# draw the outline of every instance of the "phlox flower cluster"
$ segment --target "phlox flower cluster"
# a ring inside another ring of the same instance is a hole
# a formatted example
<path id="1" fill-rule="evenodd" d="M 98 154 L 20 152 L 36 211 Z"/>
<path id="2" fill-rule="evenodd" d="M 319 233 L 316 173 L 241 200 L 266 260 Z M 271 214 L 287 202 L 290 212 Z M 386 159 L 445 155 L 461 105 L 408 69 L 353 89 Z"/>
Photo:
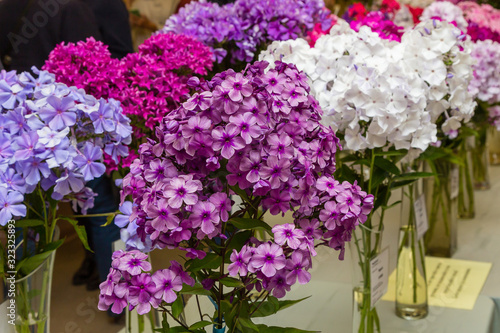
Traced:
<path id="1" fill-rule="evenodd" d="M 207 70 L 212 68 L 212 56 L 208 48 L 192 38 L 183 35 L 161 34 L 149 38 L 139 47 L 139 51 L 128 55 L 120 60 L 111 58 L 110 53 L 105 45 L 90 38 L 84 42 L 61 44 L 52 51 L 44 67 L 48 71 L 55 74 L 57 81 L 85 89 L 86 92 L 98 98 L 112 98 L 121 102 L 124 113 L 131 117 L 134 130 L 134 145 L 136 149 L 144 136 L 152 137 L 154 128 L 164 116 L 177 107 L 186 99 L 190 91 L 187 85 L 187 81 L 190 76 L 196 74 L 203 75 L 207 74 Z M 106 155 L 106 163 L 109 171 L 117 170 L 118 166 L 127 167 L 138 155 L 132 150 L 130 156 L 117 164 Z"/>
<path id="2" fill-rule="evenodd" d="M 476 61 L 473 67 L 474 72 L 472 80 L 470 81 L 469 88 L 470 93 L 475 96 L 480 100 L 492 104 L 500 102 L 500 69 L 498 65 L 500 61 L 500 43 L 489 40 L 475 42 L 471 55 Z"/>
<path id="3" fill-rule="evenodd" d="M 432 122 L 438 125 L 438 139 L 442 140 L 447 138 L 452 139 L 456 137 L 461 126 L 470 120 L 473 115 L 476 104 L 472 95 L 468 91 L 469 84 L 473 77 L 472 65 L 474 61 L 470 54 L 472 49 L 472 41 L 453 24 L 437 20 L 428 20 L 420 23 L 412 30 L 406 32 L 403 36 L 401 44 L 397 46 L 394 54 L 398 55 L 406 68 L 406 72 L 415 72 L 426 82 L 427 86 L 425 93 L 427 101 L 426 110 L 430 112 Z"/>
<path id="4" fill-rule="evenodd" d="M 424 21 L 438 18 L 444 21 L 455 24 L 462 32 L 467 32 L 468 23 L 464 17 L 464 14 L 461 8 L 447 1 L 436 1 L 431 4 L 426 8 L 424 10 L 420 18 L 421 21 Z"/>
<path id="5" fill-rule="evenodd" d="M 500 106 L 496 105 L 489 108 L 488 109 L 488 117 L 489 123 L 495 127 L 496 127 L 497 131 L 500 131 Z"/>
<path id="6" fill-rule="evenodd" d="M 500 42 L 500 11 L 487 4 L 481 4 L 471 1 L 464 1 L 457 4 L 457 6 L 462 9 L 464 16 L 468 23 L 468 28 L 467 32 L 471 37 L 473 41 L 490 39 L 495 41 Z"/>
<path id="7" fill-rule="evenodd" d="M 391 40 L 397 41 L 399 42 L 403 33 L 404 28 L 396 25 L 392 20 L 387 17 L 389 16 L 381 11 L 374 11 L 369 13 L 360 20 L 354 20 L 350 22 L 351 28 L 356 31 L 359 31 L 362 26 L 368 26 L 372 31 L 377 33 L 381 38 Z"/>
<path id="8" fill-rule="evenodd" d="M 373 205 L 373 196 L 365 194 L 356 184 L 340 183 L 331 176 L 335 170 L 335 154 L 338 142 L 332 129 L 320 124 L 321 110 L 309 91 L 306 76 L 294 67 L 278 61 L 272 70 L 267 68 L 268 62 L 257 62 L 239 73 L 229 70 L 216 75 L 211 81 L 190 80 L 199 90 L 179 108 L 165 117 L 156 132 L 157 140 L 150 140 L 141 146 L 140 159 L 135 161 L 123 182 L 122 198 L 131 195 L 133 203 L 129 221 L 137 225 L 136 232 L 142 240 L 149 239 L 153 248 L 180 248 L 188 251 L 187 256 L 191 258 L 203 258 L 206 254 L 202 240 L 217 237 L 226 238 L 222 228 L 230 219 L 244 216 L 241 209 L 235 208 L 230 196 L 237 194 L 246 200 L 258 200 L 261 209 L 275 215 L 292 210 L 298 235 L 307 235 L 299 238 L 299 249 L 313 251 L 311 236 L 339 251 L 342 258 L 345 242 L 349 241 L 355 226 L 365 221 Z M 274 249 L 282 245 L 278 239 L 267 247 Z M 292 249 L 296 250 L 294 239 Z"/>
<path id="9" fill-rule="evenodd" d="M 265 60 L 278 59 L 295 64 L 298 68 L 304 71 L 312 82 L 312 92 L 325 112 L 322 122 L 332 127 L 343 140 L 343 147 L 354 151 L 393 146 L 397 149 L 408 149 L 413 148 L 425 150 L 430 143 L 436 141 L 436 126 L 432 124 L 430 114 L 425 109 L 426 104 L 425 91 L 426 86 L 423 80 L 412 71 L 406 71 L 401 62 L 396 60 L 392 50 L 396 43 L 382 39 L 367 27 L 361 27 L 359 32 L 354 31 L 346 23 L 340 23 L 332 28 L 329 35 L 322 36 L 311 49 L 304 40 L 275 42 L 260 57 Z"/>
<path id="10" fill-rule="evenodd" d="M 51 194 L 52 199 L 59 201 L 72 200 L 75 210 L 78 205 L 83 212 L 92 207 L 94 194 L 84 183 L 104 174 L 103 153 L 107 154 L 116 161 L 121 157 L 127 156 L 132 131 L 129 119 L 123 115 L 119 102 L 112 100 L 97 99 L 80 89 L 56 82 L 53 74 L 43 71 L 34 70 L 39 75 L 35 77 L 28 73 L 0 72 L 0 152 L 0 225 L 4 225 L 13 217 L 26 216 L 25 196 L 37 190 L 42 190 Z"/>
<path id="11" fill-rule="evenodd" d="M 235 2 L 221 6 L 217 4 L 204 1 L 195 1 L 180 9 L 179 13 L 170 16 L 161 32 L 171 32 L 191 36 L 211 47 L 217 62 L 221 63 L 226 58 L 232 63 L 239 62 L 251 62 L 255 57 L 258 50 L 274 40 L 285 40 L 305 36 L 307 31 L 312 30 L 316 23 L 323 23 L 323 29 L 327 29 L 331 24 L 328 17 L 329 11 L 325 9 L 323 0 L 236 0 Z"/>
<path id="12" fill-rule="evenodd" d="M 171 266 L 167 269 L 163 269 L 152 272 L 152 268 L 147 255 L 137 250 L 125 251 L 120 250 L 113 253 L 112 258 L 112 266 L 106 280 L 100 284 L 100 291 L 98 307 L 100 310 L 105 311 L 111 307 L 111 311 L 118 314 L 122 312 L 127 307 L 129 310 L 136 309 L 139 315 L 145 314 L 150 312 L 152 308 L 157 308 L 164 302 L 170 304 L 174 302 L 178 297 L 176 293 L 181 290 L 184 284 L 193 286 L 195 282 L 183 269 L 181 265 L 175 261 L 171 261 Z"/>

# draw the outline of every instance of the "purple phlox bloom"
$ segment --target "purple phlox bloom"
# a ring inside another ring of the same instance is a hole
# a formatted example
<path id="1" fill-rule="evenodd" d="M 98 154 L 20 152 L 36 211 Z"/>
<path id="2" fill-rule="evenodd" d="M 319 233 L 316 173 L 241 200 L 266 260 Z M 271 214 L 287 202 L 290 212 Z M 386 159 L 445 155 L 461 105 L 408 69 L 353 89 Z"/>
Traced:
<path id="1" fill-rule="evenodd" d="M 237 128 L 240 136 L 244 139 L 246 144 L 251 144 L 252 140 L 260 136 L 264 132 L 257 124 L 257 119 L 251 112 L 247 112 L 243 114 L 239 114 L 235 116 L 231 116 L 229 119 L 230 123 L 228 124 L 228 128 L 233 126 Z"/>
<path id="2" fill-rule="evenodd" d="M 272 190 L 268 198 L 264 199 L 263 204 L 264 207 L 269 209 L 269 210 L 272 215 L 276 215 L 280 213 L 284 214 L 286 212 L 290 209 L 290 192 L 277 190 Z"/>
<path id="3" fill-rule="evenodd" d="M 308 99 L 305 89 L 299 86 L 293 85 L 289 85 L 284 89 L 281 96 L 286 100 L 287 100 L 290 105 L 294 107 L 296 107 L 301 103 L 306 102 Z"/>
<path id="4" fill-rule="evenodd" d="M 151 264 L 147 260 L 148 256 L 138 251 L 133 250 L 127 254 L 120 258 L 120 263 L 118 267 L 119 270 L 127 272 L 132 275 L 138 275 L 142 273 L 142 271 L 151 271 Z"/>
<path id="5" fill-rule="evenodd" d="M 99 107 L 96 112 L 92 112 L 89 116 L 93 123 L 96 134 L 100 134 L 106 132 L 111 132 L 116 129 L 116 124 L 114 118 L 114 114 L 116 111 L 111 104 L 109 104 L 106 100 L 102 99 L 99 102 Z"/>
<path id="6" fill-rule="evenodd" d="M 73 168 L 72 159 L 77 156 L 77 152 L 75 147 L 71 145 L 71 141 L 67 138 L 63 138 L 60 143 L 56 146 L 46 149 L 49 154 L 46 161 L 49 168 L 56 168 L 62 166 L 66 167 Z M 70 162 L 68 164 L 65 162 Z"/>
<path id="7" fill-rule="evenodd" d="M 182 288 L 182 282 L 181 278 L 172 271 L 168 269 L 164 269 L 155 272 L 152 276 L 152 278 L 156 286 L 156 290 L 153 296 L 158 299 L 162 299 L 167 303 L 173 303 L 177 298 L 176 291 L 180 291 Z"/>
<path id="8" fill-rule="evenodd" d="M 170 160 L 166 160 L 154 159 L 149 164 L 149 168 L 145 170 L 145 179 L 150 182 L 159 181 L 167 177 L 170 178 L 177 176 L 178 172 L 176 168 Z"/>
<path id="9" fill-rule="evenodd" d="M 194 286 L 195 282 L 195 281 L 189 274 L 184 271 L 182 267 L 179 263 L 175 261 L 171 261 L 171 266 L 168 268 L 171 270 L 178 276 L 180 276 L 183 283 L 188 284 L 186 285 Z"/>
<path id="10" fill-rule="evenodd" d="M 249 112 L 255 116 L 259 126 L 267 126 L 269 118 L 267 114 L 267 106 L 266 102 L 261 100 L 257 101 L 254 97 L 250 97 L 243 100 L 241 108 L 242 111 Z"/>
<path id="11" fill-rule="evenodd" d="M 227 177 L 228 185 L 233 186 L 238 185 L 240 189 L 245 189 L 251 186 L 246 177 L 246 173 L 240 170 L 240 164 L 238 160 L 232 157 L 226 166 L 226 168 L 229 173 Z"/>
<path id="12" fill-rule="evenodd" d="M 229 159 L 235 154 L 235 150 L 239 150 L 245 148 L 245 141 L 239 135 L 239 129 L 234 126 L 232 127 L 228 126 L 224 129 L 220 127 L 215 128 L 212 132 L 212 136 L 214 140 L 213 147 L 215 151 L 221 150 L 221 154 L 223 158 Z"/>
<path id="13" fill-rule="evenodd" d="M 131 305 L 137 308 L 138 314 L 145 314 L 151 311 L 152 304 L 154 308 L 158 307 L 160 301 L 154 298 L 153 296 L 156 290 L 156 286 L 152 279 L 151 275 L 147 273 L 143 273 L 132 277 L 129 288 L 129 296 L 128 298 Z"/>
<path id="14" fill-rule="evenodd" d="M 102 149 L 93 145 L 92 143 L 86 141 L 82 154 L 75 157 L 74 160 L 75 164 L 79 167 L 80 171 L 83 174 L 85 182 L 101 176 L 104 174 L 106 168 L 103 163 L 95 162 L 102 159 Z"/>
<path id="15" fill-rule="evenodd" d="M 18 104 L 18 103 L 22 101 L 27 93 L 21 85 L 16 83 L 11 86 L 4 80 L 0 80 L 0 104 L 3 108 L 8 109 L 14 109 Z"/>
<path id="16" fill-rule="evenodd" d="M 277 298 L 281 298 L 285 296 L 287 291 L 290 291 L 291 287 L 287 282 L 286 280 L 287 280 L 284 270 L 281 270 L 275 274 L 271 280 L 268 287 L 270 289 L 272 289 L 272 295 Z"/>
<path id="17" fill-rule="evenodd" d="M 271 156 L 277 156 L 278 158 L 291 159 L 294 154 L 294 147 L 290 145 L 292 144 L 292 139 L 285 133 L 281 133 L 278 137 L 278 135 L 274 133 L 267 138 L 267 142 L 269 145 L 266 150 Z"/>
<path id="18" fill-rule="evenodd" d="M 9 190 L 12 190 L 17 191 L 21 193 L 26 193 L 26 187 L 27 189 L 26 183 L 23 177 L 12 168 L 8 168 L 5 172 L 1 173 L 0 174 L 0 186 L 5 187 Z"/>
<path id="19" fill-rule="evenodd" d="M 259 173 L 261 165 L 261 154 L 256 151 L 250 151 L 248 158 L 247 156 L 243 157 L 241 161 L 239 166 L 240 170 L 247 173 L 246 178 L 249 182 L 254 183 L 258 182 L 260 179 Z"/>
<path id="20" fill-rule="evenodd" d="M 65 127 L 72 126 L 76 123 L 75 103 L 73 98 L 67 97 L 59 98 L 53 95 L 47 98 L 47 103 L 44 107 L 40 109 L 39 114 L 42 120 L 46 122 L 52 129 L 56 130 L 60 130 Z"/>
<path id="21" fill-rule="evenodd" d="M 221 83 L 221 87 L 229 91 L 229 96 L 233 102 L 241 102 L 243 99 L 243 97 L 248 97 L 252 94 L 253 90 L 252 86 L 249 82 L 248 79 L 244 78 L 243 74 L 237 72 L 234 76 L 230 76 L 226 78 L 226 80 Z"/>
<path id="22" fill-rule="evenodd" d="M 286 83 L 287 79 L 287 78 L 284 74 L 278 73 L 278 72 L 274 70 L 270 70 L 263 76 L 264 83 L 268 84 L 265 87 L 268 92 L 272 94 L 281 94 L 284 88 L 284 84 Z"/>
<path id="23" fill-rule="evenodd" d="M 72 200 L 72 207 L 75 212 L 79 206 L 79 208 L 84 216 L 86 214 L 88 209 L 92 208 L 94 205 L 94 198 L 97 194 L 94 193 L 90 188 L 86 187 L 83 190 L 76 194 Z"/>
<path id="24" fill-rule="evenodd" d="M 212 93 L 208 91 L 203 92 L 195 94 L 183 104 L 183 107 L 187 110 L 193 110 L 198 107 L 202 111 L 207 109 L 211 105 Z"/>
<path id="25" fill-rule="evenodd" d="M 28 185 L 36 185 L 41 179 L 41 174 L 45 178 L 49 177 L 50 173 L 49 166 L 41 159 L 37 157 L 32 157 L 28 159 L 20 162 L 16 164 L 16 171 L 23 174 L 25 180 Z"/>
<path id="26" fill-rule="evenodd" d="M 122 313 L 124 309 L 128 303 L 126 295 L 119 296 L 114 292 L 110 295 L 105 295 L 101 293 L 99 297 L 98 309 L 102 311 L 107 311 L 111 305 L 111 312 L 118 314 Z M 121 283 L 118 285 L 123 285 L 126 283 Z"/>
<path id="27" fill-rule="evenodd" d="M 115 269 L 112 268 L 111 267 L 107 276 L 106 280 L 99 285 L 101 295 L 105 295 L 109 296 L 113 295 L 115 286 L 120 282 L 122 276 L 120 272 Z"/>
<path id="28" fill-rule="evenodd" d="M 176 208 L 169 206 L 166 199 L 161 199 L 156 203 L 148 205 L 145 210 L 148 216 L 148 217 L 152 219 L 151 226 L 159 231 L 167 232 L 168 230 L 172 230 L 178 227 L 180 221 L 178 216 L 176 214 L 180 211 Z"/>
<path id="29" fill-rule="evenodd" d="M 16 191 L 10 191 L 3 187 L 0 187 L 0 225 L 5 226 L 9 220 L 11 220 L 13 216 L 20 217 L 26 216 L 27 209 L 25 205 L 20 203 L 22 203 L 25 197 L 20 193 Z"/>
<path id="30" fill-rule="evenodd" d="M 215 205 L 210 202 L 205 202 L 199 201 L 194 207 L 192 212 L 190 218 L 195 228 L 200 227 L 203 232 L 208 235 L 214 232 L 215 228 L 215 225 L 219 224 L 220 220 L 218 214 L 217 214 Z"/>
<path id="31" fill-rule="evenodd" d="M 267 165 L 262 166 L 259 173 L 261 178 L 269 180 L 272 189 L 276 189 L 280 187 L 281 182 L 286 182 L 291 174 L 290 167 L 290 160 L 284 158 L 280 159 L 276 156 L 269 156 L 267 160 Z"/>
<path id="32" fill-rule="evenodd" d="M 37 130 L 38 137 L 38 141 L 46 147 L 49 148 L 54 147 L 60 143 L 63 138 L 67 137 L 67 136 L 69 132 L 69 127 L 64 128 L 62 131 L 58 131 L 54 130 L 47 126 L 46 126 L 41 129 Z"/>
<path id="33" fill-rule="evenodd" d="M 265 243 L 257 247 L 255 253 L 252 258 L 249 265 L 249 272 L 255 272 L 259 270 L 267 277 L 269 278 L 274 276 L 278 270 L 280 270 L 286 266 L 286 260 L 283 254 L 283 249 L 279 245 L 272 243 Z"/>
<path id="34" fill-rule="evenodd" d="M 231 276 L 237 276 L 239 272 L 240 276 L 246 276 L 248 272 L 248 265 L 250 260 L 252 256 L 252 252 L 248 251 L 246 246 L 244 246 L 239 253 L 234 249 L 230 257 L 232 263 L 228 267 L 228 271 Z"/>
<path id="35" fill-rule="evenodd" d="M 130 201 L 126 201 L 119 207 L 119 211 L 123 214 L 119 214 L 115 216 L 114 222 L 119 228 L 123 228 L 127 226 L 128 225 L 130 221 L 129 219 L 132 212 L 133 203 Z"/>
<path id="36" fill-rule="evenodd" d="M 19 107 L 6 113 L 5 118 L 5 125 L 8 129 L 11 135 L 17 134 L 19 132 L 23 133 L 24 132 L 28 132 L 33 129 L 28 125 L 26 120 L 25 115 L 27 111 L 24 107 Z"/>
<path id="37" fill-rule="evenodd" d="M 209 201 L 213 204 L 214 204 L 217 211 L 219 212 L 221 221 L 226 222 L 229 218 L 229 212 L 230 212 L 232 208 L 231 201 L 228 197 L 226 193 L 222 192 L 218 192 L 210 196 L 210 197 Z"/>
<path id="38" fill-rule="evenodd" d="M 24 133 L 16 138 L 14 146 L 15 151 L 14 156 L 16 161 L 23 161 L 40 154 L 44 151 L 44 146 L 39 142 L 39 138 L 36 132 L 32 132 Z"/>
<path id="39" fill-rule="evenodd" d="M 305 236 L 301 229 L 296 229 L 294 224 L 288 223 L 290 224 L 279 225 L 273 226 L 272 230 L 274 237 L 275 242 L 282 247 L 286 242 L 290 248 L 294 249 L 298 249 L 301 243 Z"/>
<path id="40" fill-rule="evenodd" d="M 164 192 L 165 197 L 169 197 L 168 204 L 173 208 L 180 208 L 183 202 L 187 205 L 194 205 L 197 203 L 198 199 L 196 192 L 202 190 L 202 185 L 200 181 L 196 180 L 192 180 L 192 177 L 182 175 L 175 178 L 173 178 L 167 186 Z"/>
<path id="41" fill-rule="evenodd" d="M 336 196 L 336 199 L 338 203 L 338 210 L 344 214 L 351 212 L 356 215 L 359 215 L 361 211 L 360 204 L 361 206 L 361 201 L 358 195 L 351 193 L 352 192 L 347 190 L 340 193 Z"/>
<path id="42" fill-rule="evenodd" d="M 305 235 L 310 239 L 313 240 L 317 240 L 322 238 L 323 232 L 319 229 L 320 227 L 320 223 L 318 219 L 302 219 L 298 221 L 298 222 Z"/>
<path id="43" fill-rule="evenodd" d="M 4 161 L 8 163 L 8 162 L 13 155 L 14 151 L 12 147 L 12 140 L 9 136 L 5 134 L 4 130 L 3 129 L 0 135 L 0 159 L 1 159 L 3 163 Z"/>
<path id="44" fill-rule="evenodd" d="M 317 180 L 316 184 L 316 188 L 320 191 L 325 191 L 331 196 L 335 196 L 343 190 L 343 188 L 338 181 L 334 179 L 331 177 L 322 176 Z"/>
<path id="45" fill-rule="evenodd" d="M 79 176 L 67 170 L 61 175 L 60 179 L 55 180 L 56 184 L 54 188 L 54 192 L 64 196 L 70 193 L 77 193 L 81 191 L 84 187 L 84 183 L 81 178 L 81 175 Z"/>
<path id="46" fill-rule="evenodd" d="M 303 253 L 299 251 L 292 252 L 291 258 L 287 260 L 286 269 L 290 271 L 286 276 L 286 280 L 287 284 L 292 285 L 296 282 L 297 278 L 300 284 L 305 284 L 309 282 L 311 278 L 311 274 L 305 270 L 310 267 L 310 261 L 308 257 L 303 255 Z"/>
<path id="47" fill-rule="evenodd" d="M 324 209 L 320 211 L 319 219 L 324 222 L 326 228 L 330 230 L 334 230 L 335 229 L 340 215 L 339 210 L 338 204 L 333 201 L 329 201 L 324 204 Z"/>
<path id="48" fill-rule="evenodd" d="M 198 138 L 203 138 L 204 136 L 203 134 L 210 128 L 212 124 L 211 120 L 205 117 L 196 116 L 189 118 L 187 125 L 182 127 L 182 134 L 185 138 L 189 138 L 193 137 Z"/>
<path id="49" fill-rule="evenodd" d="M 129 152 L 129 148 L 126 145 L 114 143 L 109 143 L 105 145 L 104 152 L 110 156 L 116 164 L 118 161 L 118 156 L 124 157 L 128 156 Z"/>

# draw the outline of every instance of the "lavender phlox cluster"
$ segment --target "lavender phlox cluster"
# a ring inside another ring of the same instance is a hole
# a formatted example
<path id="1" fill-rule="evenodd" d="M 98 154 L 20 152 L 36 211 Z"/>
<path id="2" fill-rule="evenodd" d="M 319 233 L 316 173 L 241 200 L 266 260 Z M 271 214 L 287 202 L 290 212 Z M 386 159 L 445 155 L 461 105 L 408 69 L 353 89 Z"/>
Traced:
<path id="1" fill-rule="evenodd" d="M 481 41 L 479 40 L 473 44 L 473 49 L 471 55 L 476 61 L 473 67 L 474 73 L 469 85 L 469 92 L 480 100 L 492 104 L 500 102 L 500 67 L 498 66 L 500 59 L 500 43 L 489 40 Z"/>
<path id="2" fill-rule="evenodd" d="M 314 48 L 309 48 L 308 44 L 299 40 L 273 43 L 266 52 L 261 53 L 261 60 L 281 59 L 285 62 L 291 62 L 306 73 L 312 84 L 312 93 L 318 100 L 321 107 L 325 112 L 323 122 L 342 135 L 344 149 L 359 150 L 393 146 L 397 149 L 416 149 L 425 150 L 429 144 L 436 140 L 436 126 L 431 123 L 429 112 L 425 111 L 426 102 L 425 95 L 426 84 L 416 73 L 405 71 L 399 60 L 395 59 L 392 49 L 398 44 L 381 38 L 367 27 L 361 26 L 359 32 L 354 31 L 343 21 L 332 28 L 329 34 L 319 38 Z"/>
<path id="3" fill-rule="evenodd" d="M 316 23 L 321 23 L 329 26 L 330 21 L 323 0 L 261 0 L 257 1 L 245 0 L 238 0 L 233 3 L 221 6 L 203 1 L 192 2 L 184 7 L 176 14 L 169 18 L 161 32 L 172 32 L 191 36 L 211 47 L 217 62 L 222 62 L 228 55 L 231 62 L 251 62 L 260 47 L 275 40 L 285 40 L 305 36 L 307 31 L 312 29 Z"/>
<path id="4" fill-rule="evenodd" d="M 462 32 L 466 33 L 467 31 L 468 23 L 464 17 L 464 14 L 461 8 L 448 1 L 436 1 L 431 4 L 425 8 L 420 18 L 421 21 L 425 21 L 433 19 L 438 18 L 447 22 L 456 24 L 456 25 Z"/>
<path id="5" fill-rule="evenodd" d="M 437 20 L 429 20 L 420 23 L 412 30 L 405 33 L 402 38 L 401 49 L 394 54 L 400 56 L 408 72 L 416 72 L 426 83 L 427 109 L 430 113 L 432 122 L 438 124 L 438 137 L 443 138 L 447 137 L 453 139 L 458 135 L 458 131 L 462 124 L 469 121 L 474 113 L 475 104 L 473 97 L 468 91 L 469 84 L 473 77 L 472 66 L 475 60 L 471 57 L 472 43 L 469 37 L 452 24 Z"/>
<path id="6" fill-rule="evenodd" d="M 130 173 L 123 180 L 122 197 L 131 196 L 133 200 L 129 217 L 138 227 L 134 230 L 142 240 L 151 239 L 150 247 L 186 249 L 188 258 L 203 258 L 206 254 L 202 240 L 217 237 L 227 239 L 222 227 L 233 218 L 240 218 L 241 207 L 235 206 L 230 196 L 239 195 L 250 200 L 257 198 L 261 209 L 275 215 L 293 210 L 294 222 L 290 239 L 284 238 L 280 227 L 274 229 L 275 240 L 267 243 L 251 242 L 246 245 L 247 253 L 233 254 L 246 256 L 255 249 L 256 256 L 249 267 L 240 267 L 243 271 L 253 273 L 262 281 L 254 287 L 262 286 L 268 290 L 281 289 L 273 292 L 280 297 L 285 286 L 290 268 L 288 261 L 308 267 L 308 258 L 314 254 L 314 239 L 318 240 L 343 253 L 345 242 L 349 241 L 354 228 L 365 221 L 373 206 L 373 196 L 365 194 L 357 184 L 340 183 L 333 178 L 338 140 L 332 129 L 320 124 L 321 110 L 310 92 L 306 76 L 294 66 L 278 62 L 270 69 L 267 62 L 255 62 L 240 73 L 229 70 L 218 74 L 210 81 L 191 80 L 190 84 L 199 91 L 166 117 L 156 131 L 156 140 L 150 139 L 140 148 L 140 158 L 131 165 Z M 257 256 L 267 251 L 277 258 L 276 265 L 261 266 Z M 306 275 L 300 275 L 299 281 L 307 280 Z"/>
<path id="7" fill-rule="evenodd" d="M 496 105 L 489 108 L 488 109 L 488 119 L 490 124 L 494 126 L 497 130 L 498 131 L 500 131 L 500 106 Z"/>
<path id="8" fill-rule="evenodd" d="M 137 250 L 125 251 L 119 251 L 113 252 L 112 261 L 112 266 L 105 281 L 100 284 L 100 292 L 98 308 L 103 311 L 107 310 L 111 307 L 112 312 L 119 314 L 126 308 L 129 310 L 137 309 L 138 314 L 145 314 L 150 312 L 152 308 L 158 308 L 162 302 L 173 303 L 178 297 L 176 293 L 181 290 L 184 284 L 193 286 L 195 282 L 183 269 L 181 265 L 175 261 L 171 261 L 171 266 L 167 269 L 163 269 L 152 272 L 152 268 L 147 255 Z"/>
<path id="9" fill-rule="evenodd" d="M 14 72 L 0 71 L 0 122 L 2 130 L 0 137 L 0 208 L 0 225 L 5 225 L 10 218 L 26 215 L 25 196 L 36 190 L 48 191 L 54 200 L 72 200 L 75 210 L 78 205 L 83 212 L 92 207 L 94 194 L 85 186 L 86 182 L 103 175 L 105 167 L 102 161 L 104 152 L 115 160 L 128 154 L 127 144 L 131 142 L 131 131 L 130 120 L 123 114 L 119 103 L 114 100 L 97 99 L 74 87 L 69 87 L 64 84 L 55 82 L 54 75 L 44 71 L 38 72 L 34 67 L 35 77 L 26 72 L 18 75 Z"/>

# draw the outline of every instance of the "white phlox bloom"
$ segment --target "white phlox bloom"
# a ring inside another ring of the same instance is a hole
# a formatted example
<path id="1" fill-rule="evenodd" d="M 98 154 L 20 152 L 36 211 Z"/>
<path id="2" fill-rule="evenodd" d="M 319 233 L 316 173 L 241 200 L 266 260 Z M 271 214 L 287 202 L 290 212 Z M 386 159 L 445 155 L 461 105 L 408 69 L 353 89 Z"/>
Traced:
<path id="1" fill-rule="evenodd" d="M 436 1 L 431 4 L 426 8 L 424 10 L 420 18 L 421 21 L 431 20 L 434 17 L 439 17 L 444 20 L 448 22 L 455 22 L 458 28 L 466 33 L 468 24 L 464 17 L 464 14 L 461 8 L 450 2 L 446 1 Z"/>

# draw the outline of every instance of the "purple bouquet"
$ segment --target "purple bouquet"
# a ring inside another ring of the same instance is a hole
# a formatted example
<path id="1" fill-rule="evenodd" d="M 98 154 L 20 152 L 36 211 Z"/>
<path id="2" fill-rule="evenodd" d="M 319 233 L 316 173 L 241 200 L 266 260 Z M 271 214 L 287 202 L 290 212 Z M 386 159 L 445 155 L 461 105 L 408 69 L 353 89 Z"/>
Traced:
<path id="1" fill-rule="evenodd" d="M 130 119 L 123 115 L 119 102 L 112 100 L 98 100 L 79 89 L 55 82 L 54 75 L 44 71 L 39 72 L 34 68 L 37 78 L 28 73 L 0 72 L 0 122 L 2 130 L 0 137 L 0 225 L 5 226 L 10 219 L 21 217 L 27 217 L 23 221 L 23 227 L 32 227 L 43 241 L 40 251 L 48 251 L 56 223 L 62 218 L 56 215 L 58 202 L 71 201 L 75 210 L 79 207 L 83 213 L 93 206 L 94 193 L 84 183 L 104 175 L 103 153 L 107 154 L 114 160 L 127 156 L 131 135 Z M 75 220 L 66 219 L 74 225 L 86 245 L 85 233 Z M 20 265 L 19 274 L 26 273 Z"/>
<path id="2" fill-rule="evenodd" d="M 365 222 L 373 206 L 373 196 L 365 193 L 356 184 L 340 183 L 333 178 L 338 141 L 331 128 L 320 125 L 322 111 L 310 93 L 306 76 L 293 65 L 277 62 L 275 68 L 268 68 L 268 62 L 257 62 L 241 72 L 225 71 L 207 82 L 194 79 L 189 83 L 198 91 L 180 107 L 165 117 L 156 132 L 156 140 L 150 139 L 140 148 L 140 158 L 132 164 L 130 173 L 123 180 L 122 197 L 131 196 L 134 203 L 123 204 L 138 241 L 146 242 L 150 248 L 178 248 L 186 251 L 187 260 L 182 270 L 176 261 L 167 269 L 152 272 L 146 255 L 136 250 L 116 253 L 107 281 L 102 284 L 99 308 L 120 312 L 127 304 L 143 315 L 152 308 L 159 308 L 176 320 L 180 302 L 176 295 L 189 294 L 209 295 L 217 306 L 211 321 L 198 324 L 204 326 L 214 323 L 220 327 L 224 321 L 230 331 L 248 325 L 260 329 L 266 326 L 253 324 L 250 317 L 270 315 L 286 305 L 279 300 L 296 282 L 307 283 L 316 245 L 326 245 L 339 251 L 343 260 L 344 247 L 357 225 Z M 293 222 L 271 228 L 264 220 L 265 214 L 283 214 L 292 210 Z M 269 233 L 270 240 L 266 241 L 256 237 L 257 230 Z M 249 295 L 254 291 L 260 294 L 259 302 L 252 302 Z M 126 219 L 119 222 L 125 228 Z M 262 309 L 274 310 L 265 314 Z"/>
<path id="3" fill-rule="evenodd" d="M 180 9 L 179 13 L 171 16 L 167 21 L 161 33 L 170 32 L 191 36 L 211 47 L 217 62 L 222 63 L 226 58 L 232 64 L 240 62 L 248 63 L 252 61 L 262 48 L 273 41 L 293 39 L 306 36 L 308 31 L 312 30 L 317 22 L 325 25 L 325 31 L 331 24 L 330 13 L 325 7 L 323 0 L 261 0 L 257 1 L 245 0 L 238 0 L 233 3 L 220 6 L 218 4 L 201 1 L 192 2 Z"/>

